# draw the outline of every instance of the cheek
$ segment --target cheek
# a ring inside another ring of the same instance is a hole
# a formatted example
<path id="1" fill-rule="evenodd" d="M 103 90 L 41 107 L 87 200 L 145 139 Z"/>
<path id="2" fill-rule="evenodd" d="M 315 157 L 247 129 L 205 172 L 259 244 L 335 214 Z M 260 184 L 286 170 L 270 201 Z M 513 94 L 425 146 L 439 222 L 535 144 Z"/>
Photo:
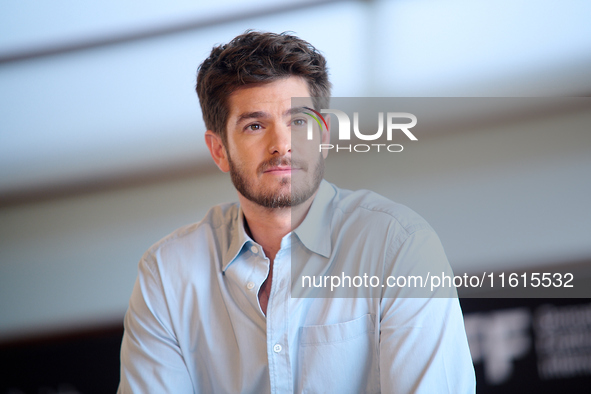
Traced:
<path id="1" fill-rule="evenodd" d="M 260 163 L 254 155 L 243 152 L 239 152 L 233 151 L 231 155 L 231 159 L 233 167 L 241 169 L 239 170 L 246 174 L 257 172 L 257 168 Z"/>
<path id="2" fill-rule="evenodd" d="M 293 136 L 291 141 L 292 147 L 292 154 L 295 154 L 301 157 L 308 157 L 306 158 L 315 157 L 319 152 L 319 147 L 322 142 L 320 137 L 320 133 L 315 130 L 314 138 L 312 140 L 308 140 L 306 135 L 302 134 L 298 134 L 297 136 Z"/>

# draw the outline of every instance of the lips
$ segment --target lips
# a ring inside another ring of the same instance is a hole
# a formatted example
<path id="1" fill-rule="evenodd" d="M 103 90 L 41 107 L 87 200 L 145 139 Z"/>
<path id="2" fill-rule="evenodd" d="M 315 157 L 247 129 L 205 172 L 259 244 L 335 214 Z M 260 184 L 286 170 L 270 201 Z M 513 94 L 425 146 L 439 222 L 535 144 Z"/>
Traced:
<path id="1" fill-rule="evenodd" d="M 291 158 L 285 156 L 283 157 L 274 157 L 267 161 L 262 163 L 258 169 L 259 174 L 265 173 L 276 174 L 289 174 L 293 171 L 304 169 L 304 171 L 306 167 L 304 163 L 296 162 L 292 162 Z"/>
<path id="2" fill-rule="evenodd" d="M 292 169 L 292 167 L 290 166 L 288 167 L 271 167 L 264 170 L 264 173 L 291 173 Z"/>

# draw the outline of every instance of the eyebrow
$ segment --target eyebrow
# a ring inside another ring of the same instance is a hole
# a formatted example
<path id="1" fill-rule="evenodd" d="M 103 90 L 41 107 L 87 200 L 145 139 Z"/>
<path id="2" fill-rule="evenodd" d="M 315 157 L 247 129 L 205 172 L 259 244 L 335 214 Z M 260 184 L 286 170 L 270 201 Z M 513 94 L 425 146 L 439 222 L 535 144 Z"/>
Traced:
<path id="1" fill-rule="evenodd" d="M 236 125 L 237 125 L 246 120 L 250 119 L 261 118 L 265 119 L 270 117 L 269 113 L 262 111 L 252 111 L 254 112 L 249 112 L 241 114 L 236 121 Z M 303 112 L 305 107 L 293 107 L 284 112 L 283 117 L 292 116 L 299 113 Z"/>

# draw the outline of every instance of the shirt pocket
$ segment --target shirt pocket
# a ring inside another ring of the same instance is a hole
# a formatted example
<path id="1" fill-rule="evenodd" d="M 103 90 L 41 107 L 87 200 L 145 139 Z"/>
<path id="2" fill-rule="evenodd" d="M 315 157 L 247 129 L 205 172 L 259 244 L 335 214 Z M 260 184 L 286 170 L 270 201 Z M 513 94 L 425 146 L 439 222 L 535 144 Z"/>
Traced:
<path id="1" fill-rule="evenodd" d="M 375 342 L 375 315 L 367 314 L 356 319 L 342 323 L 327 325 L 306 326 L 301 328 L 298 364 L 300 373 L 298 377 L 299 385 L 298 392 L 309 393 L 369 393 L 380 392 L 378 363 L 377 362 L 377 346 Z"/>

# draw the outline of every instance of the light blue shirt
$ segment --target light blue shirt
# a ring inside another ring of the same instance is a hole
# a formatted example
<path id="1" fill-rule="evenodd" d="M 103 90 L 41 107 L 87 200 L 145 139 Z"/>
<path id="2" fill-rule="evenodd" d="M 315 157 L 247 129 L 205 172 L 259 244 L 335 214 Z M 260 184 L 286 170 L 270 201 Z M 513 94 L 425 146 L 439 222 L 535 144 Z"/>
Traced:
<path id="1" fill-rule="evenodd" d="M 302 225 L 282 239 L 281 249 L 274 259 L 272 286 L 265 317 L 260 307 L 257 294 L 269 271 L 269 261 L 262 248 L 245 233 L 243 215 L 238 203 L 213 207 L 201 222 L 179 229 L 150 248 L 139 263 L 139 275 L 130 300 L 121 352 L 121 381 L 118 393 L 423 393 L 474 393 L 475 378 L 458 299 L 438 296 L 419 298 L 396 297 L 352 298 L 292 298 L 291 279 L 292 248 L 309 251 L 305 262 L 298 253 L 298 265 L 330 265 L 336 261 L 350 260 L 355 267 L 364 267 L 358 261 L 370 262 L 385 274 L 400 275 L 410 274 L 426 264 L 434 272 L 452 273 L 438 238 L 427 222 L 409 209 L 368 191 L 349 192 L 322 181 L 316 197 Z"/>

